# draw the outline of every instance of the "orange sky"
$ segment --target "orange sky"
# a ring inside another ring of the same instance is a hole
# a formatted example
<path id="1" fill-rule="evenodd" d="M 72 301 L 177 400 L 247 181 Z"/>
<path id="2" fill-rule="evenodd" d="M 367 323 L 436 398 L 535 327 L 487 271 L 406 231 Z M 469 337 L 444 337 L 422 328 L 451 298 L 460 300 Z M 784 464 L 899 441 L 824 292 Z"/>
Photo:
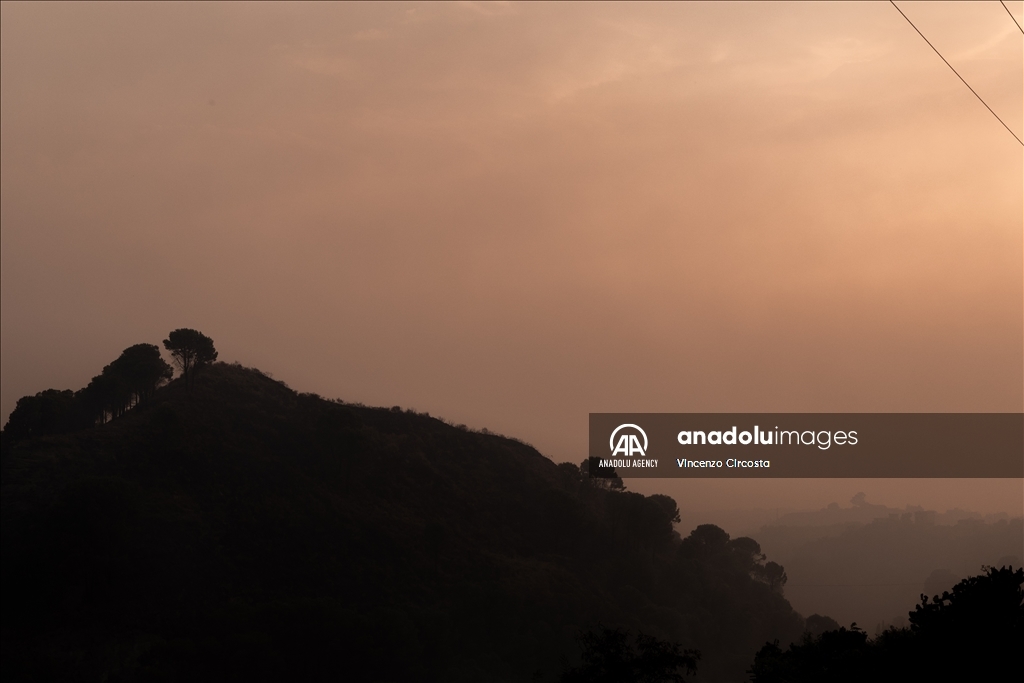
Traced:
<path id="1" fill-rule="evenodd" d="M 590 411 L 1019 411 L 1024 409 L 1023 149 L 954 76 L 890 4 L 545 4 L 2 4 L 0 194 L 0 408 L 6 417 L 18 397 L 47 388 L 79 388 L 129 344 L 160 341 L 174 327 L 195 327 L 214 337 L 223 358 L 262 368 L 295 388 L 370 404 L 396 404 L 523 438 L 557 461 L 583 459 Z M 901 3 L 901 7 L 1019 136 L 1024 132 L 1024 39 L 999 3 Z M 1009 2 L 1010 10 L 1024 22 L 1022 2 Z M 1019 508 L 1020 482 L 1006 496 Z"/>

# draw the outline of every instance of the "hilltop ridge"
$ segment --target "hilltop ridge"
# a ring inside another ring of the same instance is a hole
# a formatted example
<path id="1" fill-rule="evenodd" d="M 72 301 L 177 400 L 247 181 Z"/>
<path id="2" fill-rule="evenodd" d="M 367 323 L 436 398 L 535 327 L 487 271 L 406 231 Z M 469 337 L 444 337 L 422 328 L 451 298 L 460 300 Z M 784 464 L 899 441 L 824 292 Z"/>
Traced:
<path id="1" fill-rule="evenodd" d="M 415 412 L 346 404 L 296 392 L 255 370 L 217 362 L 197 375 L 191 393 L 177 380 L 156 391 L 149 401 L 105 424 L 71 433 L 28 439 L 5 449 L 2 466 L 3 592 L 3 672 L 25 680 L 72 677 L 82 680 L 227 680 L 332 679 L 342 674 L 349 680 L 554 680 L 578 654 L 577 634 L 600 623 L 649 633 L 702 651 L 699 679 L 736 678 L 766 640 L 793 641 L 805 627 L 776 586 L 763 579 L 765 556 L 751 539 L 733 539 L 716 527 L 699 527 L 683 540 L 672 528 L 679 511 L 671 498 L 608 490 L 591 482 L 571 463 L 555 464 L 526 444 L 497 435 L 466 430 Z"/>

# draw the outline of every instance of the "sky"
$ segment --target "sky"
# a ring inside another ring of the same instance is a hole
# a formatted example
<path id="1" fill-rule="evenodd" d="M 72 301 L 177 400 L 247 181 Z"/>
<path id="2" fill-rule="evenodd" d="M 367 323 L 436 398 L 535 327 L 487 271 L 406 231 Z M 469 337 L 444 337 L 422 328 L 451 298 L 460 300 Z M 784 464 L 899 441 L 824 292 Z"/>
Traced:
<path id="1" fill-rule="evenodd" d="M 5 420 L 19 397 L 49 388 L 80 388 L 130 344 L 159 342 L 175 327 L 194 327 L 213 337 L 223 359 L 257 367 L 297 389 L 370 405 L 397 405 L 524 439 L 556 462 L 584 459 L 589 412 L 1019 412 L 1024 409 L 1024 167 L 1021 147 L 889 3 L 467 4 L 2 3 L 0 29 L 0 410 Z M 1018 137 L 1024 137 L 1024 37 L 998 2 L 900 4 L 902 9 Z M 875 503 L 1024 510 L 1021 481 L 838 481 L 816 482 L 636 482 L 636 491 L 660 486 L 686 505 L 824 505 L 864 489 Z M 1022 2 L 1006 5 L 1024 23 Z"/>

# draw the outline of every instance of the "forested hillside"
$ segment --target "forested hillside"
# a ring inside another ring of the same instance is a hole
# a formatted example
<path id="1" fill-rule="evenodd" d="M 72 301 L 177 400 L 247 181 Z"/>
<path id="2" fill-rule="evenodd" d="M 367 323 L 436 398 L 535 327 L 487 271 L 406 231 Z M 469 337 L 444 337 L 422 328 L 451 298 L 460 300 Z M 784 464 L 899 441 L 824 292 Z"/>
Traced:
<path id="1" fill-rule="evenodd" d="M 178 379 L 107 422 L 68 433 L 5 440 L 2 465 L 2 666 L 5 680 L 354 680 L 554 680 L 579 661 L 579 634 L 604 626 L 643 633 L 699 650 L 698 680 L 740 680 L 764 642 L 797 640 L 805 621 L 792 610 L 757 543 L 704 525 L 682 539 L 673 529 L 675 501 L 597 486 L 572 464 L 555 465 L 526 444 L 496 435 L 469 431 L 419 413 L 346 404 L 292 391 L 256 370 L 216 363 L 191 377 L 191 389 Z"/>

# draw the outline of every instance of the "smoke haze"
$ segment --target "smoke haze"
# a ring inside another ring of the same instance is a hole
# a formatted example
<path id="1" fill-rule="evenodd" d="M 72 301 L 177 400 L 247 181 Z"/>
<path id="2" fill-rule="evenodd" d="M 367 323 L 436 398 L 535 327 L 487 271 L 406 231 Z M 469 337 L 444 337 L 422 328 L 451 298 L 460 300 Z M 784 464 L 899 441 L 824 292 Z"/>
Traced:
<path id="1" fill-rule="evenodd" d="M 888 3 L 468 4 L 4 4 L 2 8 L 1 406 L 5 420 L 19 397 L 51 387 L 78 389 L 129 344 L 161 341 L 173 327 L 194 327 L 215 338 L 222 359 L 260 367 L 297 389 L 374 405 L 396 404 L 525 439 L 557 462 L 585 457 L 588 412 L 759 411 L 1021 411 L 1024 407 L 1024 339 L 1021 148 Z M 628 482 L 632 490 L 672 492 L 681 507 L 822 506 L 863 491 L 880 504 L 1022 511 L 1021 481 L 780 481 Z M 912 4 L 906 13 L 1019 136 L 1024 129 L 1021 36 L 998 3 Z"/>

